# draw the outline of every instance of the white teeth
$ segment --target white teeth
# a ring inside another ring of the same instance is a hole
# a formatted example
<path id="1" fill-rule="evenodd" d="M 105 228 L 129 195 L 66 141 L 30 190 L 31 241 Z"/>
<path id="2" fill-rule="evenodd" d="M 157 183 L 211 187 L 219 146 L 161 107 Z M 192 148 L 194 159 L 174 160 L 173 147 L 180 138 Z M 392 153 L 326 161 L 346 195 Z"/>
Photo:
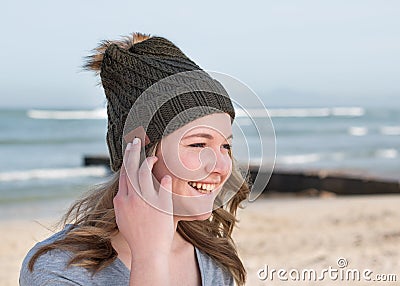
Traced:
<path id="1" fill-rule="evenodd" d="M 193 182 L 188 182 L 188 184 L 194 188 L 201 193 L 202 193 L 206 194 L 211 192 L 212 190 L 216 188 L 216 184 L 199 183 Z"/>

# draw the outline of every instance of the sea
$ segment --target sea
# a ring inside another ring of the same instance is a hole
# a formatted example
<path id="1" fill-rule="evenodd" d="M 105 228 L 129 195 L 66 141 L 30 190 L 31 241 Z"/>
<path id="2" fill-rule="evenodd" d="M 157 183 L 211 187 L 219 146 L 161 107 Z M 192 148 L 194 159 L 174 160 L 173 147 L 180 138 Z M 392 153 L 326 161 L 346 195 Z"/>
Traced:
<path id="1" fill-rule="evenodd" d="M 107 128 L 106 109 L 101 108 L 92 110 L 34 109 L 0 109 L 0 209 L 23 203 L 32 205 L 36 202 L 43 202 L 55 200 L 69 200 L 78 196 L 95 184 L 103 182 L 109 177 L 110 173 L 107 167 L 101 166 L 84 167 L 83 161 L 84 155 L 104 155 L 108 153 L 105 138 Z M 257 118 L 273 125 L 275 140 L 275 169 L 306 170 L 323 170 L 353 174 L 359 174 L 386 179 L 400 180 L 400 106 L 368 106 L 323 106 L 321 107 L 280 107 L 268 108 L 269 118 Z M 241 127 L 246 138 L 249 150 L 259 150 L 260 140 L 264 136 L 262 127 L 255 133 L 249 126 L 251 121 L 239 113 L 235 122 Z M 260 152 L 250 152 L 251 162 L 260 162 Z M 272 136 L 267 132 L 265 136 Z"/>

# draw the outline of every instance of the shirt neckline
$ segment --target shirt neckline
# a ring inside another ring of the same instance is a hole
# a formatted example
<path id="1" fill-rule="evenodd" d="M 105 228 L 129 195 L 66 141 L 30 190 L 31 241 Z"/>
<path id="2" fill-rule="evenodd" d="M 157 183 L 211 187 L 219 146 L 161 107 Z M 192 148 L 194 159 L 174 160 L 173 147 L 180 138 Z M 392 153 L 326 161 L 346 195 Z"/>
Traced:
<path id="1" fill-rule="evenodd" d="M 198 268 L 200 273 L 201 285 L 203 286 L 205 285 L 204 280 L 203 265 L 200 255 L 201 257 L 200 250 L 195 246 L 194 245 L 195 255 L 196 259 Z M 119 269 L 123 269 L 123 273 L 127 278 L 129 281 L 130 275 L 130 271 L 128 267 L 122 262 L 118 256 L 117 257 L 114 263 L 115 263 L 117 268 Z"/>

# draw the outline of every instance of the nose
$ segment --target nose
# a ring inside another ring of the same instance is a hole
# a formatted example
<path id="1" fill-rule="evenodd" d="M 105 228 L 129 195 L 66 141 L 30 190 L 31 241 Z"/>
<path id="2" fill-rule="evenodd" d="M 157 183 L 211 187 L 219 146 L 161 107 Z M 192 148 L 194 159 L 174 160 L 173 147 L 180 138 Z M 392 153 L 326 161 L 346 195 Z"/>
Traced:
<path id="1" fill-rule="evenodd" d="M 205 159 L 201 161 L 206 165 L 204 165 L 205 169 L 208 174 L 214 173 L 218 173 L 222 176 L 229 174 L 232 165 L 232 161 L 229 155 L 226 151 L 217 150 L 213 148 L 208 148 L 203 150 L 204 156 L 200 156 L 204 158 Z"/>

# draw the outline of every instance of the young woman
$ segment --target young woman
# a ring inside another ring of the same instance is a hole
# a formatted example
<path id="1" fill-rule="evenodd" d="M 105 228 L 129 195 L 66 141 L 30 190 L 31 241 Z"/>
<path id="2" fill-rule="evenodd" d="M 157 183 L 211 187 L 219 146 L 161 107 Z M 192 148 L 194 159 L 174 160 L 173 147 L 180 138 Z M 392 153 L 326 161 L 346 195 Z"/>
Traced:
<path id="1" fill-rule="evenodd" d="M 231 101 L 222 87 L 185 55 L 171 42 L 164 38 L 135 33 L 121 41 L 104 41 L 89 58 L 86 67 L 99 73 L 107 99 L 108 123 L 107 141 L 113 174 L 109 182 L 95 188 L 73 204 L 64 218 L 64 229 L 34 246 L 23 261 L 20 277 L 20 285 L 222 285 L 245 284 L 246 273 L 231 236 L 236 220 L 236 212 L 241 202 L 247 198 L 249 191 L 248 185 L 237 168 L 232 155 L 232 124 L 235 114 Z"/>

